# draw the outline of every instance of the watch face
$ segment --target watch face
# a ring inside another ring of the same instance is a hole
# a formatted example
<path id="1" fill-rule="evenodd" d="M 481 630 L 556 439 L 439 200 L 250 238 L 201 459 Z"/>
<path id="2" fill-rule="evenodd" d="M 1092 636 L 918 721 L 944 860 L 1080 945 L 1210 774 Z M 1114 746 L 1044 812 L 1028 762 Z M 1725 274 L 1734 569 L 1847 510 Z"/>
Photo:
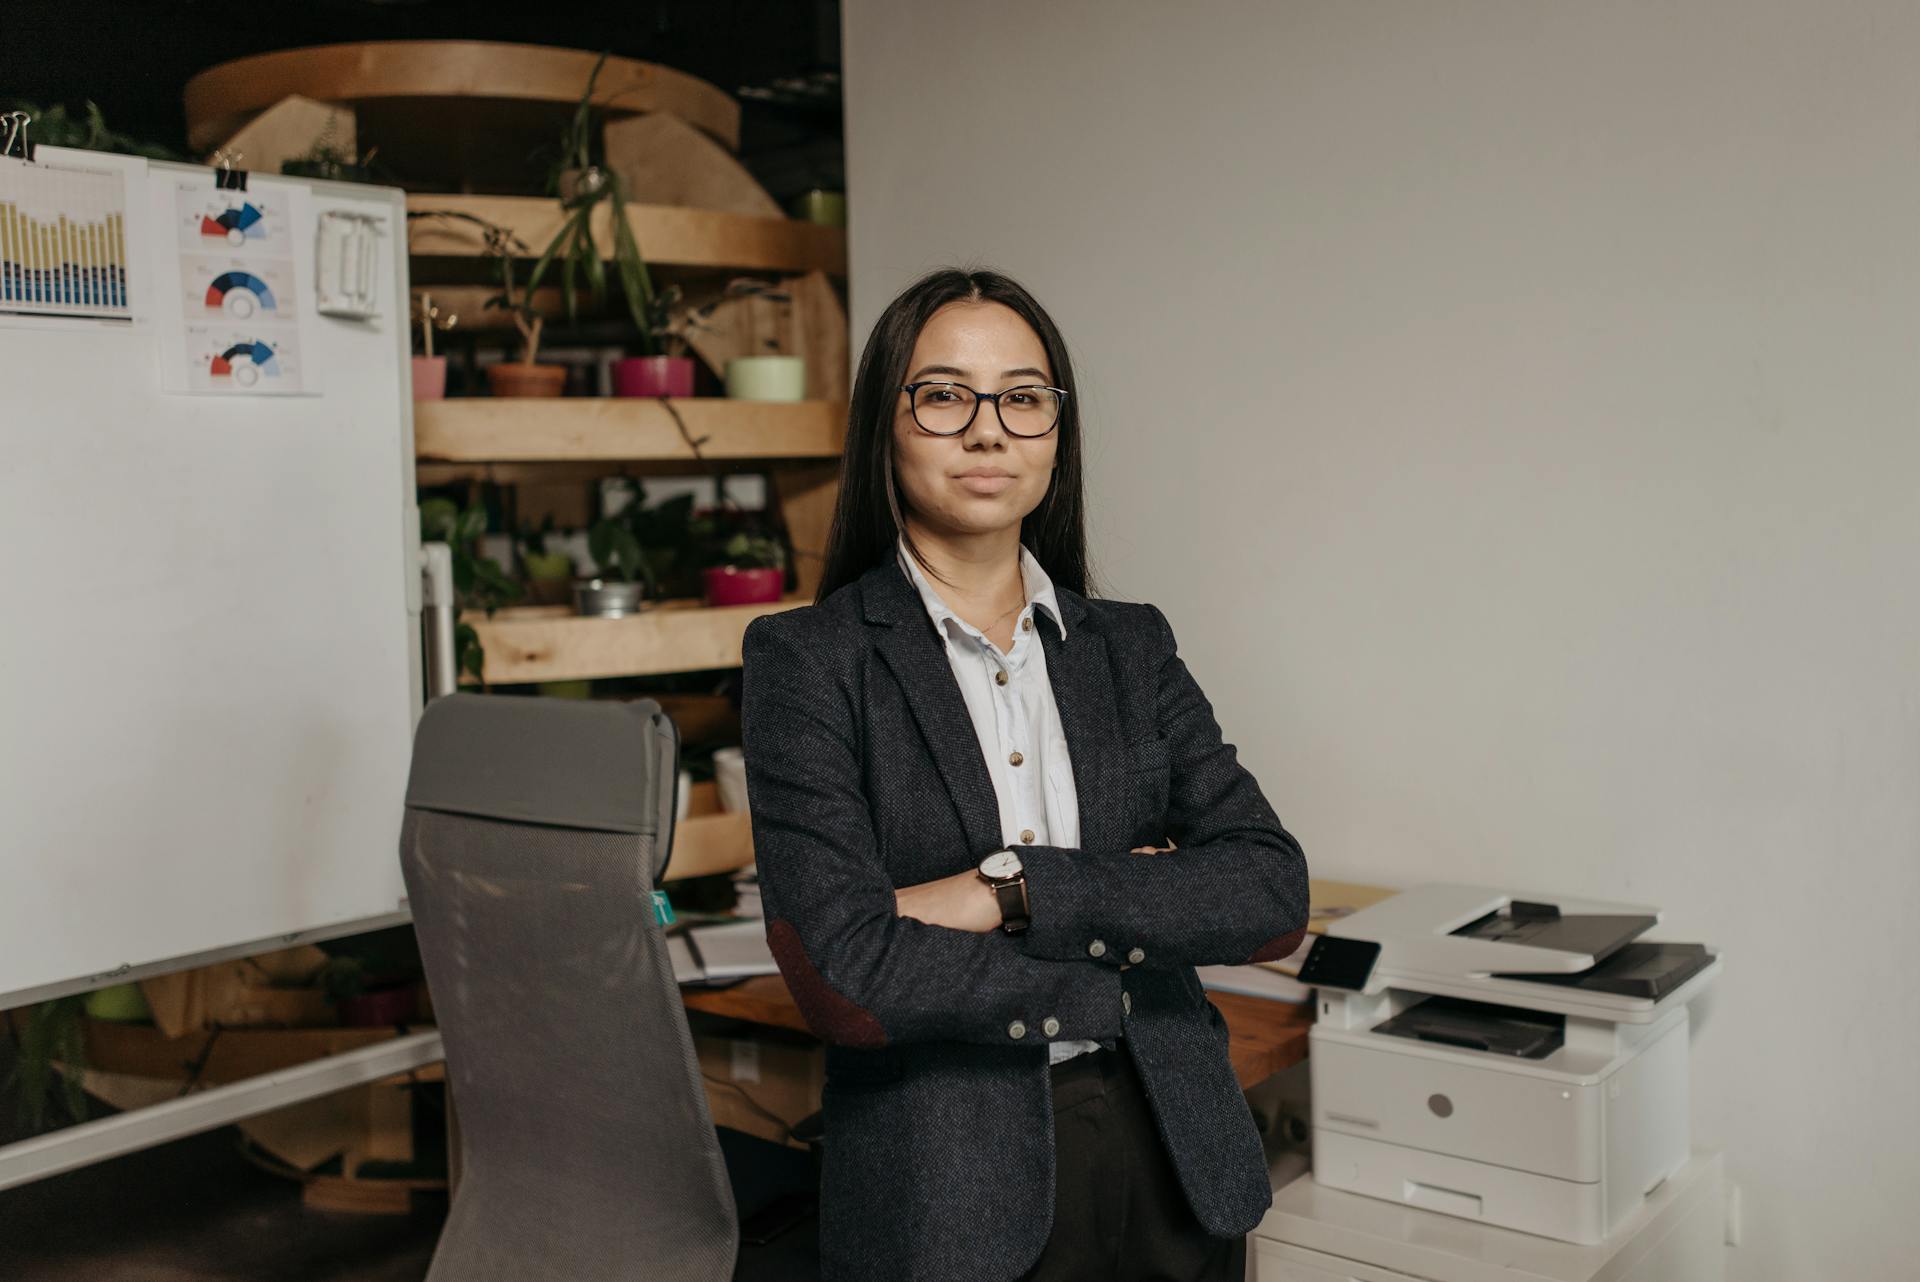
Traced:
<path id="1" fill-rule="evenodd" d="M 980 869 L 986 876 L 997 879 L 1012 877 L 1022 871 L 1022 865 L 1017 854 L 1009 850 L 1003 850 L 991 854 L 982 861 Z"/>

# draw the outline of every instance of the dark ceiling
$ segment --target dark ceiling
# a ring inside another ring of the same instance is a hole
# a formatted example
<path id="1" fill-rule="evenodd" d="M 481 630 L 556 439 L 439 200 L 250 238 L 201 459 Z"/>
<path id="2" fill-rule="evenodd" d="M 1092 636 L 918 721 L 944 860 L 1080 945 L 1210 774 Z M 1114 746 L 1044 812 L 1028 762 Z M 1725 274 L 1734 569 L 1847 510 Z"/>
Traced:
<path id="1" fill-rule="evenodd" d="M 375 39 L 479 39 L 544 44 L 610 52 L 674 66 L 743 97 L 741 158 L 777 198 L 813 185 L 842 186 L 838 104 L 767 101 L 762 91 L 784 79 L 839 69 L 839 0 L 575 0 L 561 4 L 495 4 L 472 0 L 288 0 L 280 4 L 241 5 L 225 0 L 0 0 L 0 101 L 16 99 L 41 104 L 97 102 L 112 129 L 185 152 L 186 148 L 182 87 L 197 72 L 232 58 L 284 48 Z"/>

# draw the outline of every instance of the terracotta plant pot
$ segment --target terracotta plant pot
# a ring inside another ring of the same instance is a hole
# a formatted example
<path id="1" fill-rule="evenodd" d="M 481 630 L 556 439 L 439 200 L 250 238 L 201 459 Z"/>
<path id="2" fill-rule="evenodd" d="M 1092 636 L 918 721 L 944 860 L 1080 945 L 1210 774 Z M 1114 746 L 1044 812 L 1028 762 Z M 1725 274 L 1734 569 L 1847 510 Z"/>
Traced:
<path id="1" fill-rule="evenodd" d="M 556 364 L 528 364 L 504 361 L 485 367 L 490 391 L 494 397 L 559 397 L 563 395 L 567 371 L 567 366 Z"/>
<path id="2" fill-rule="evenodd" d="M 613 362 L 614 394 L 619 397 L 689 397 L 693 395 L 695 369 L 693 358 L 687 357 L 650 356 L 626 358 Z"/>
<path id="3" fill-rule="evenodd" d="M 784 571 L 777 568 L 742 568 L 723 566 L 707 568 L 704 572 L 706 603 L 711 606 L 745 605 L 780 601 L 783 589 Z"/>
<path id="4" fill-rule="evenodd" d="M 429 357 L 412 357 L 412 378 L 413 400 L 444 400 L 447 369 L 447 358 L 443 356 Z"/>

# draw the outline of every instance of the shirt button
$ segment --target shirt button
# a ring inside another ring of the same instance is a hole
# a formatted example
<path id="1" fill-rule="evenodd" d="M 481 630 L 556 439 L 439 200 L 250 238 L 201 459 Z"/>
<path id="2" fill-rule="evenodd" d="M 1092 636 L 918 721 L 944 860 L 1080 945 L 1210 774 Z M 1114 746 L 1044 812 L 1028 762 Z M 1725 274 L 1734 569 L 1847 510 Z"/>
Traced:
<path id="1" fill-rule="evenodd" d="M 1143 949 L 1135 947 L 1128 954 L 1128 959 L 1130 963 L 1136 964 L 1140 963 L 1144 960 L 1145 954 Z"/>
<path id="2" fill-rule="evenodd" d="M 1130 993 L 1123 991 L 1122 997 L 1123 1011 L 1130 1015 L 1131 1008 Z"/>
<path id="3" fill-rule="evenodd" d="M 1021 1020 L 1013 1020 L 1008 1027 L 1008 1033 L 1011 1038 L 1018 1039 L 1024 1037 L 1027 1028 Z"/>
<path id="4" fill-rule="evenodd" d="M 1033 625 L 1031 615 L 1022 619 L 1022 629 L 1031 632 Z"/>
<path id="5" fill-rule="evenodd" d="M 1033 843 L 1035 839 L 1035 834 L 1031 829 L 1023 830 L 1020 837 L 1021 842 L 1027 844 Z"/>
<path id="6" fill-rule="evenodd" d="M 1016 750 L 1011 753 L 1009 757 L 1010 764 L 1014 766 L 1018 766 L 1023 763 L 1024 758 L 1022 753 Z"/>
<path id="7" fill-rule="evenodd" d="M 1044 1034 L 1049 1038 L 1053 1037 L 1059 1032 L 1060 1024 L 1057 1018 L 1049 1016 L 1044 1020 L 1042 1026 Z"/>
<path id="8" fill-rule="evenodd" d="M 1097 938 L 1089 943 L 1088 950 L 1090 955 L 1097 958 L 1103 956 L 1106 950 L 1105 943 Z"/>
<path id="9" fill-rule="evenodd" d="M 1008 676 L 1005 669 L 995 671 L 995 679 L 996 683 L 1003 686 L 1007 684 L 1008 680 Z"/>

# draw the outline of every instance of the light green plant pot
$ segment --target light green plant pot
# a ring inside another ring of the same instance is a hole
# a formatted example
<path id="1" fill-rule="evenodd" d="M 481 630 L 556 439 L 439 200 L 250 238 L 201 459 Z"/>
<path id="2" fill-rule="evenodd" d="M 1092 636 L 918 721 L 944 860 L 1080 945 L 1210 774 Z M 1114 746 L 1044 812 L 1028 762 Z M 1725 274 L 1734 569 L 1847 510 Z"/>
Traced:
<path id="1" fill-rule="evenodd" d="M 151 1010 L 138 983 L 124 983 L 93 991 L 87 995 L 84 1008 L 90 1018 L 120 1022 L 138 1022 L 152 1019 Z"/>
<path id="2" fill-rule="evenodd" d="M 588 679 L 543 682 L 536 684 L 539 694 L 546 697 L 576 699 L 588 699 L 591 695 L 592 680 Z"/>

